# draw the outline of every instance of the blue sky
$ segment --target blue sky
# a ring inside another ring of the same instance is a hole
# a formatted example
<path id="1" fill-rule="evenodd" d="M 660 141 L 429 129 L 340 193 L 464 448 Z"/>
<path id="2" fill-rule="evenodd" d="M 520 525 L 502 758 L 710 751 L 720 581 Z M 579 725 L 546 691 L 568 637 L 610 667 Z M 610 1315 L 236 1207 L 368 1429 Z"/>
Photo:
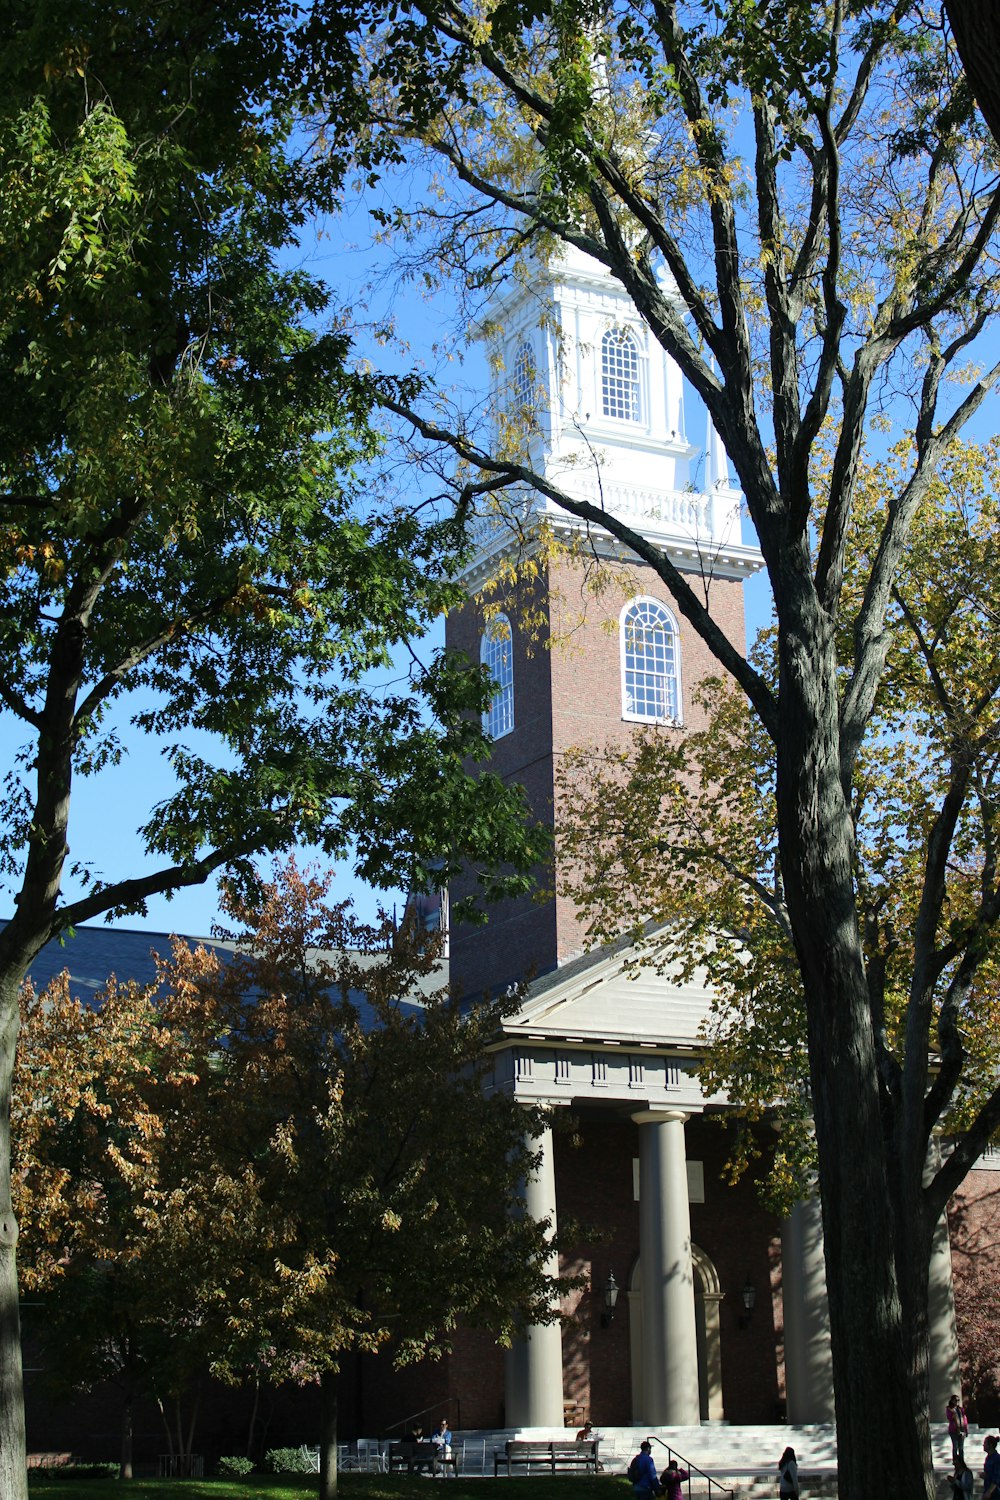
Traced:
<path id="1" fill-rule="evenodd" d="M 372 245 L 366 208 L 360 206 L 303 234 L 301 262 L 312 273 L 329 282 L 340 305 L 349 310 L 358 329 L 358 352 L 375 363 L 401 368 L 409 360 L 473 391 L 485 392 L 488 376 L 482 353 L 448 342 L 448 319 L 442 317 L 440 303 L 422 297 L 412 285 L 402 290 L 384 273 L 388 252 Z M 137 742 L 128 722 L 127 699 L 117 710 L 124 744 L 131 748 L 119 765 L 91 778 L 77 778 L 74 785 L 70 835 L 71 857 L 89 862 L 106 879 L 124 878 L 155 867 L 146 857 L 137 830 L 173 785 L 170 770 L 163 758 L 163 746 L 153 741 Z M 219 916 L 217 883 L 211 883 L 150 900 L 147 915 L 127 918 L 122 925 L 143 930 L 209 936 Z M 403 900 L 400 892 L 377 893 L 361 885 L 346 863 L 339 872 L 338 896 L 351 896 L 362 919 L 374 919 L 380 902 L 391 908 Z M 748 634 L 765 621 L 768 611 L 767 584 L 760 576 L 747 587 Z M 7 715 L 0 715 L 0 765 L 9 766 L 20 739 L 17 724 Z M 405 348 L 387 349 L 372 338 L 371 326 L 392 315 Z M 689 392 L 689 430 L 694 434 L 704 430 Z M 440 628 L 425 642 L 428 653 L 444 638 Z M 9 887 L 0 897 L 0 916 L 10 911 Z M 63 894 L 70 899 L 82 892 L 67 879 Z"/>

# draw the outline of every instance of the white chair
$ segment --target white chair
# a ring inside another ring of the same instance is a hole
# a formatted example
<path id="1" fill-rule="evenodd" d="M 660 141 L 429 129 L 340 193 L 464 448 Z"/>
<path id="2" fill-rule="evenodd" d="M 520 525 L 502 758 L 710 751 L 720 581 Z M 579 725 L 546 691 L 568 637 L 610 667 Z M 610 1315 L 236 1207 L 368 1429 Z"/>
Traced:
<path id="1" fill-rule="evenodd" d="M 382 1451 L 379 1441 L 374 1439 L 363 1439 L 359 1438 L 357 1442 L 358 1464 L 359 1469 L 366 1472 L 387 1472 L 388 1466 L 387 1457 Z"/>
<path id="2" fill-rule="evenodd" d="M 486 1458 L 487 1440 L 484 1438 L 478 1439 L 463 1439 L 462 1446 L 461 1465 L 460 1472 L 464 1474 L 478 1473 L 481 1477 L 486 1475 Z"/>

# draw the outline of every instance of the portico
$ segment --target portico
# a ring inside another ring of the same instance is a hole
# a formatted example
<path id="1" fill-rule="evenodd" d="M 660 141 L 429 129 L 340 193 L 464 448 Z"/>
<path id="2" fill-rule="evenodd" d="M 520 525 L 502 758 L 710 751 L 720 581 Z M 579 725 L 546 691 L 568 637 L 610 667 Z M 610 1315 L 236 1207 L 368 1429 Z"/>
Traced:
<path id="1" fill-rule="evenodd" d="M 491 1087 L 554 1110 L 572 1129 L 548 1129 L 539 1142 L 540 1168 L 526 1188 L 527 1211 L 551 1223 L 593 1224 L 580 1247 L 562 1258 L 562 1272 L 586 1276 L 590 1287 L 562 1307 L 573 1321 L 532 1327 L 505 1359 L 505 1420 L 511 1427 L 558 1428 L 567 1411 L 585 1411 L 597 1422 L 687 1428 L 705 1422 L 832 1422 L 832 1383 L 821 1220 L 817 1198 L 803 1200 L 784 1223 L 763 1209 L 750 1176 L 733 1186 L 724 1178 L 726 1102 L 705 1095 L 694 1073 L 697 1031 L 706 996 L 696 980 L 676 984 L 658 968 L 637 971 L 626 949 L 578 961 L 538 981 L 495 1045 Z M 942 1228 L 932 1265 L 933 1392 L 957 1384 L 948 1238 Z M 607 1317 L 603 1294 L 610 1270 L 622 1291 L 616 1317 Z M 769 1149 L 770 1131 L 760 1134 L 760 1151 Z M 748 1308 L 743 1293 L 749 1284 L 754 1296 Z"/>

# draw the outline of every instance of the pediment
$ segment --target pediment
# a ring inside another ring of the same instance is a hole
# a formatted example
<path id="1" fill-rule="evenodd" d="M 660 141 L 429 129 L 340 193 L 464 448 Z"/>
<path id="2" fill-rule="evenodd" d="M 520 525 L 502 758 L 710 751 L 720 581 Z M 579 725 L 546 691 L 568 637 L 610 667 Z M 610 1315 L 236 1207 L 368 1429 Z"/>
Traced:
<path id="1" fill-rule="evenodd" d="M 660 971 L 655 961 L 642 962 L 631 945 L 601 954 L 589 955 L 535 981 L 520 1012 L 503 1026 L 505 1035 L 567 1042 L 694 1047 L 697 1043 L 713 997 L 705 975 L 698 973 L 689 982 Z"/>

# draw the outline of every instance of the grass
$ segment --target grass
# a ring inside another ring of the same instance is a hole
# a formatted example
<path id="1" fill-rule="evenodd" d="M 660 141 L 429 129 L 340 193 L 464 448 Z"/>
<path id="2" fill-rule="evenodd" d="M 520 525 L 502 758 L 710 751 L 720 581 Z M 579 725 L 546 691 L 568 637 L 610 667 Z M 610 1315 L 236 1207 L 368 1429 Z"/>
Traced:
<path id="1" fill-rule="evenodd" d="M 32 1500 L 306 1500 L 317 1493 L 317 1477 L 253 1475 L 243 1479 L 217 1478 L 198 1480 L 135 1480 L 124 1482 L 112 1478 L 65 1480 L 50 1478 L 31 1481 Z M 480 1477 L 430 1481 L 421 1476 L 359 1474 L 349 1473 L 340 1477 L 338 1500 L 435 1500 L 431 1484 L 441 1488 L 440 1500 L 504 1500 L 505 1491 L 491 1497 Z M 491 1486 L 512 1484 L 517 1492 L 509 1500 L 612 1500 L 626 1496 L 626 1488 L 620 1478 L 573 1475 L 517 1476 L 485 1481 Z"/>

